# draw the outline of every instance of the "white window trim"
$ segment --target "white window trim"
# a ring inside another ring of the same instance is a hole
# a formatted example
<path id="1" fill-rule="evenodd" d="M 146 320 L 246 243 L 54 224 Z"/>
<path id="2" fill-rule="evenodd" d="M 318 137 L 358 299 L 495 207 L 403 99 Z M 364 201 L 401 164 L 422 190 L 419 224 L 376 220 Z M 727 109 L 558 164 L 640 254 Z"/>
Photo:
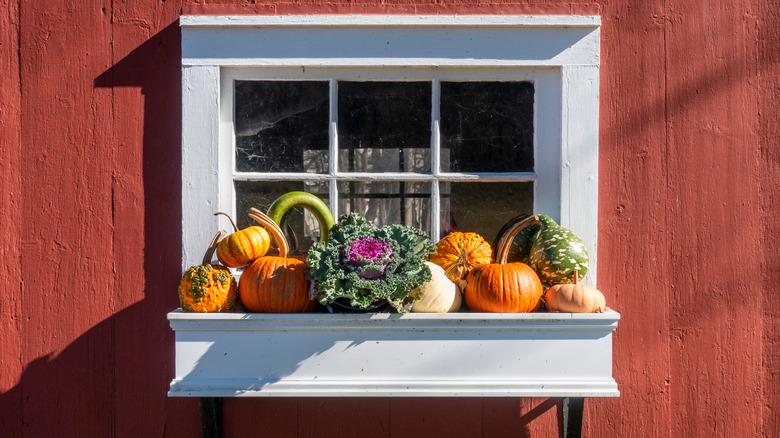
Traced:
<path id="1" fill-rule="evenodd" d="M 225 176 L 233 177 L 233 158 L 223 145 L 233 137 L 225 134 L 224 111 L 220 108 L 225 77 L 236 77 L 243 68 L 300 71 L 322 68 L 403 68 L 415 70 L 464 69 L 473 77 L 513 76 L 529 75 L 548 92 L 543 96 L 560 98 L 560 105 L 548 105 L 555 110 L 541 110 L 536 117 L 535 132 L 545 140 L 536 142 L 536 213 L 547 214 L 580 236 L 587 244 L 591 260 L 586 282 L 595 286 L 597 244 L 599 31 L 600 17 L 594 16 L 182 16 L 180 22 L 182 29 L 182 267 L 199 264 L 206 246 L 221 224 L 213 212 L 232 209 L 232 192 L 226 188 Z M 552 140 L 557 147 L 547 148 Z"/>

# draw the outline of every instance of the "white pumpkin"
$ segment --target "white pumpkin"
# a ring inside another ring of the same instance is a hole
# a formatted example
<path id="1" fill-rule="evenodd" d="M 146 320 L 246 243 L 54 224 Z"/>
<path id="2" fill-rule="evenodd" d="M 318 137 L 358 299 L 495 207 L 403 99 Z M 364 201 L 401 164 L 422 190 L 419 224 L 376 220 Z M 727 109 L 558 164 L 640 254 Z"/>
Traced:
<path id="1" fill-rule="evenodd" d="M 411 311 L 423 313 L 440 313 L 455 312 L 460 309 L 462 300 L 461 291 L 455 283 L 448 279 L 443 268 L 430 262 L 425 262 L 431 271 L 432 279 L 413 291 L 413 294 L 419 294 L 421 298 L 413 303 Z"/>

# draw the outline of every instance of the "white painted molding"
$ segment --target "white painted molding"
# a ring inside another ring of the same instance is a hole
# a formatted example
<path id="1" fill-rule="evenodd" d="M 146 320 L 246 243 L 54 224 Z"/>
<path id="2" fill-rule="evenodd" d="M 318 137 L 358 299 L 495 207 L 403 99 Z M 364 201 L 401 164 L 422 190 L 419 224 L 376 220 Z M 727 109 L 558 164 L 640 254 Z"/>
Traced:
<path id="1" fill-rule="evenodd" d="M 601 23 L 600 16 L 558 15 L 530 15 L 522 16 L 480 15 L 316 15 L 282 16 L 243 15 L 239 16 L 181 16 L 180 27 L 237 27 L 242 26 L 255 27 L 278 26 L 308 27 L 351 26 L 376 27 L 389 26 L 459 26 L 482 27 L 513 27 L 517 26 L 532 27 L 598 27 Z"/>
<path id="2" fill-rule="evenodd" d="M 599 61 L 598 33 L 593 34 L 600 24 L 600 18 L 591 16 L 276 16 L 219 17 L 185 16 L 180 19 L 182 30 L 182 65 L 266 66 L 551 66 L 580 64 L 597 65 Z"/>
<path id="3" fill-rule="evenodd" d="M 613 311 L 597 314 L 545 313 L 513 314 L 469 313 L 437 314 L 199 314 L 176 311 L 167 315 L 176 335 L 176 372 L 168 395 L 190 397 L 276 396 L 306 396 L 353 397 L 357 396 L 538 397 L 619 397 L 617 385 L 612 376 L 612 334 L 621 315 Z"/>

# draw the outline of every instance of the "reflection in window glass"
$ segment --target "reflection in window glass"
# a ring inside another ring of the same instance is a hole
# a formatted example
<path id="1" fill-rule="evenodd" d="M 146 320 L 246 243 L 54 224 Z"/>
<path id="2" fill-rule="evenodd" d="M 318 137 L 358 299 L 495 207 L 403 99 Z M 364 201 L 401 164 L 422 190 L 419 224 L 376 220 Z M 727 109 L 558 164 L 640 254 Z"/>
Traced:
<path id="1" fill-rule="evenodd" d="M 323 183 L 316 182 L 280 181 L 235 181 L 235 187 L 236 197 L 237 225 L 241 229 L 251 225 L 258 225 L 254 221 L 250 221 L 246 215 L 251 206 L 263 212 L 267 212 L 273 201 L 283 194 L 293 191 L 305 191 L 317 195 L 327 204 L 329 203 L 327 182 Z M 308 250 L 311 244 L 319 240 L 320 236 L 319 224 L 315 217 L 307 210 L 300 207 L 295 207 L 288 211 L 283 218 L 283 229 L 294 254 Z"/>
<path id="2" fill-rule="evenodd" d="M 441 119 L 440 125 L 441 133 L 442 154 L 447 156 L 447 160 L 442 160 L 442 170 L 456 172 L 508 172 L 533 171 L 534 166 L 533 145 L 533 122 L 534 88 L 533 83 L 528 81 L 484 82 L 454 82 L 442 81 L 441 86 L 441 99 L 440 103 Z"/>
<path id="3" fill-rule="evenodd" d="M 329 135 L 329 83 L 325 81 L 235 81 L 235 100 L 236 170 L 246 172 L 268 172 L 272 171 L 303 172 L 327 172 Z"/>
<path id="4" fill-rule="evenodd" d="M 460 231 L 473 232 L 479 234 L 492 243 L 501 227 L 510 219 L 521 214 L 532 214 L 534 189 L 532 182 L 441 182 L 440 186 L 441 196 L 441 238 L 451 231 Z"/>
<path id="5" fill-rule="evenodd" d="M 339 171 L 380 172 L 397 172 L 401 171 L 422 172 L 430 172 L 430 158 L 429 153 L 431 134 L 431 82 L 363 82 L 341 81 L 338 85 L 338 142 L 341 152 Z"/>
<path id="6" fill-rule="evenodd" d="M 388 182 L 369 182 L 356 181 L 338 183 L 339 193 L 339 208 L 340 214 L 355 212 L 365 217 L 370 222 L 376 226 L 381 226 L 396 223 L 414 227 L 430 232 L 430 183 L 392 181 Z"/>

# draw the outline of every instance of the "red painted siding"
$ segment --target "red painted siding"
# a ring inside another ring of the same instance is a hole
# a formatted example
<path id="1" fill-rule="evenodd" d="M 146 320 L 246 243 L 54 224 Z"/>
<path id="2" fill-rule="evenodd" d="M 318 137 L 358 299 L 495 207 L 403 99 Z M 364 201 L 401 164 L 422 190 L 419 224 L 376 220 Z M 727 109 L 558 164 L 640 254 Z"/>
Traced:
<path id="1" fill-rule="evenodd" d="M 285 14 L 318 13 L 602 14 L 602 38 L 599 233 L 600 287 L 623 317 L 616 333 L 614 370 L 623 396 L 586 402 L 586 436 L 775 436 L 780 434 L 780 304 L 775 285 L 780 284 L 780 144 L 780 35 L 780 13 L 770 0 L 691 2 L 608 0 L 597 2 L 493 1 L 436 2 L 432 1 L 276 2 L 141 0 L 133 2 L 0 0 L 0 206 L 0 436 L 198 436 L 197 400 L 165 397 L 173 369 L 172 335 L 164 315 L 177 305 L 175 289 L 180 277 L 180 80 L 178 15 L 233 13 Z M 553 403 L 527 399 L 232 399 L 225 402 L 225 436 L 302 436 L 556 436 L 557 412 Z"/>

